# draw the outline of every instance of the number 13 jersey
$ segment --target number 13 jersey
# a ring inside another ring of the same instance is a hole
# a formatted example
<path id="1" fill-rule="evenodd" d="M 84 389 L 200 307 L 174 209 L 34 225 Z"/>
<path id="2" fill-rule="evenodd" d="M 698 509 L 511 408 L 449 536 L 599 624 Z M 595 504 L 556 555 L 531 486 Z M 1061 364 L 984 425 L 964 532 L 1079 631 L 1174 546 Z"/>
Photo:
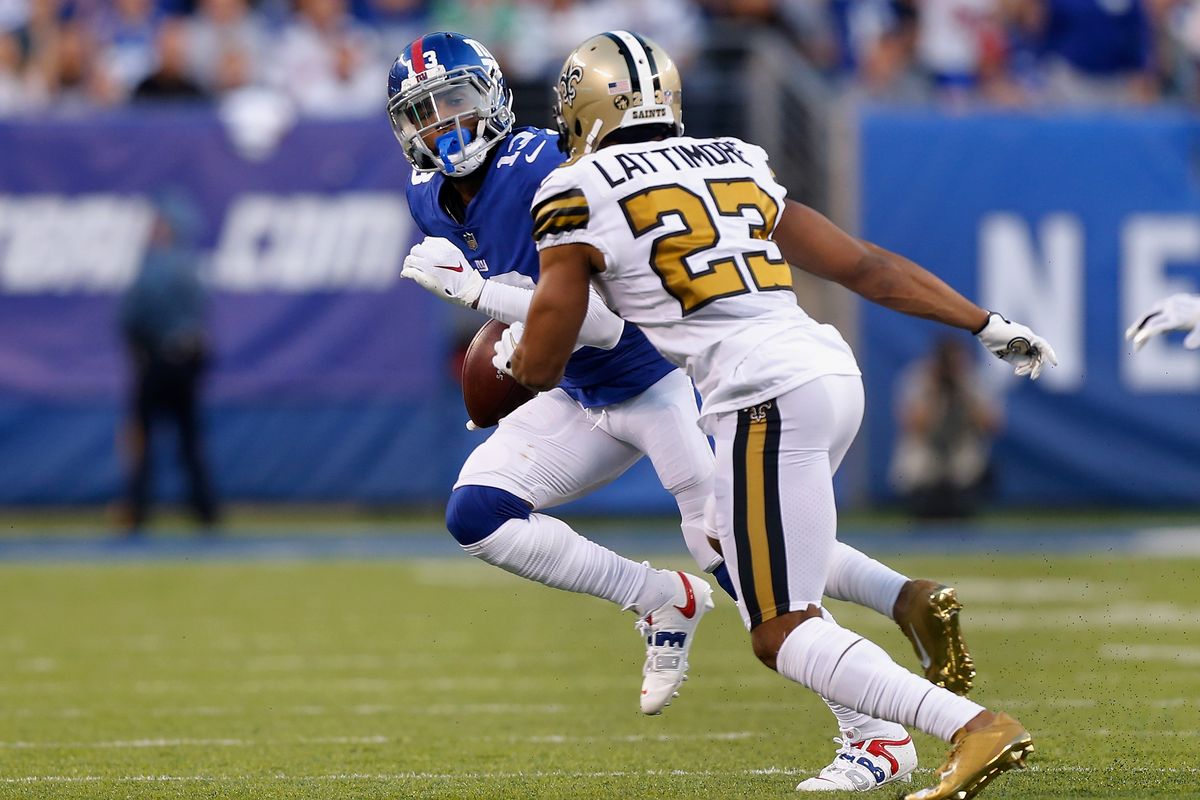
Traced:
<path id="1" fill-rule="evenodd" d="M 609 146 L 560 166 L 546 177 L 532 202 L 533 235 L 539 249 L 573 243 L 590 244 L 602 254 L 607 268 L 592 280 L 614 312 L 638 326 L 667 359 L 687 370 L 703 399 L 701 422 L 706 427 L 713 414 L 741 409 L 772 398 L 822 375 L 860 375 L 853 353 L 834 327 L 814 321 L 796 303 L 789 266 L 770 237 L 784 208 L 786 190 L 776 182 L 763 149 L 734 138 L 702 139 L 680 137 L 657 141 Z"/>

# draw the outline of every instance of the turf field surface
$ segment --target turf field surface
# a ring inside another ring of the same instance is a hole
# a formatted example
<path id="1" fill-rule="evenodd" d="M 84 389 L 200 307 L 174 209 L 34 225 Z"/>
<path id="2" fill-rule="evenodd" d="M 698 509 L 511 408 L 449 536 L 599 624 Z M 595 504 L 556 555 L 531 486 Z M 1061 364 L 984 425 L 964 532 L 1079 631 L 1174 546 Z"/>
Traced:
<path id="1" fill-rule="evenodd" d="M 702 626 L 692 653 L 692 678 L 664 717 L 645 718 L 636 713 L 642 650 L 630 616 L 596 600 L 534 586 L 465 557 L 433 559 L 0 564 L 0 798 L 783 798 L 834 755 L 832 718 L 814 696 L 757 665 L 732 604 L 723 601 Z M 1012 712 L 1032 730 L 1037 748 L 1028 771 L 1004 775 L 982 797 L 1200 798 L 1200 584 L 1200 560 L 1175 558 L 957 555 L 887 559 L 909 573 L 954 582 L 966 606 L 964 626 L 980 671 L 975 699 Z M 832 603 L 840 622 L 874 638 L 909 668 L 916 660 L 894 625 L 871 612 Z M 922 764 L 916 780 L 929 781 L 945 750 L 938 741 L 917 735 Z"/>

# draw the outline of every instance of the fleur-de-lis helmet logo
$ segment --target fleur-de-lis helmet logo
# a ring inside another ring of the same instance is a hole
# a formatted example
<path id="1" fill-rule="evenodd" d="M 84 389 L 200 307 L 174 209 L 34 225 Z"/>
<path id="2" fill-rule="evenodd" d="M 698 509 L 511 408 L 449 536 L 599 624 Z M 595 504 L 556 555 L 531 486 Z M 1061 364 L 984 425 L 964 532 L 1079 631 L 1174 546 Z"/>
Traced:
<path id="1" fill-rule="evenodd" d="M 583 76 L 583 70 L 580 65 L 575 64 L 561 74 L 559 79 L 558 90 L 560 102 L 568 106 L 572 106 L 576 96 L 576 87 Z"/>

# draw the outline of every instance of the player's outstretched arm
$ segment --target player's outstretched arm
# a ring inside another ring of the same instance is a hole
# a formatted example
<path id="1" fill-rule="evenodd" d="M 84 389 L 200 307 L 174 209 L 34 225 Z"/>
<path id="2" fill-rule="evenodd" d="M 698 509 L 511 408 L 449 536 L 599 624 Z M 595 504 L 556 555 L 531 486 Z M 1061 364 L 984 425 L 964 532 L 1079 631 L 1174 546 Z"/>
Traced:
<path id="1" fill-rule="evenodd" d="M 899 312 L 932 320 L 974 332 L 981 330 L 987 322 L 988 312 L 960 294 L 935 275 L 908 259 L 848 234 L 818 212 L 790 199 L 773 237 L 786 260 L 802 270 L 842 285 L 867 299 Z"/>
<path id="2" fill-rule="evenodd" d="M 1025 326 L 1008 320 L 998 313 L 985 310 L 963 296 L 935 275 L 909 259 L 847 233 L 818 212 L 789 199 L 772 239 L 778 244 L 785 259 L 802 270 L 842 285 L 863 297 L 893 310 L 971 331 L 991 353 L 1014 365 L 1016 374 L 1036 379 L 1046 363 L 1057 364 L 1057 359 L 1049 343 Z"/>
<path id="3" fill-rule="evenodd" d="M 587 310 L 594 248 L 583 244 L 567 244 L 540 250 L 540 276 L 534 294 L 524 332 L 512 355 L 512 374 L 523 385 L 539 391 L 545 391 L 557 386 L 563 375 L 566 364 L 572 352 Z"/>
<path id="4" fill-rule="evenodd" d="M 495 280 L 487 280 L 475 307 L 488 316 L 510 325 L 527 320 L 533 296 L 533 290 L 501 283 Z M 586 315 L 578 336 L 577 345 L 611 349 L 619 342 L 624 331 L 625 321 L 610 310 L 596 291 L 589 287 L 589 298 Z"/>
<path id="5" fill-rule="evenodd" d="M 534 290 L 484 279 L 469 262 L 465 255 L 451 240 L 428 236 L 413 247 L 405 260 L 401 274 L 441 298 L 455 304 L 477 309 L 492 318 L 509 325 L 526 321 Z M 593 290 L 577 344 L 610 349 L 618 343 L 624 331 L 624 320 L 613 313 Z"/>
<path id="6" fill-rule="evenodd" d="M 1135 352 L 1141 348 L 1150 338 L 1171 331 L 1190 331 L 1183 341 L 1186 348 L 1193 349 L 1200 349 L 1200 295 L 1183 293 L 1179 293 L 1157 301 L 1152 307 L 1125 331 L 1126 341 L 1131 341 Z"/>

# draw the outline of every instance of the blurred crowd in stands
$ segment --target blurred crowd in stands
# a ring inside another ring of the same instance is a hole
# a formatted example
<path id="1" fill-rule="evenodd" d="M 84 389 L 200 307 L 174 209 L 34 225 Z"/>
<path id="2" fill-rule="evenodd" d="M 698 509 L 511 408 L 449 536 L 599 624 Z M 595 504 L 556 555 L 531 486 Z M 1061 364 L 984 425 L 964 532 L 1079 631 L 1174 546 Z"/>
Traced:
<path id="1" fill-rule="evenodd" d="M 381 113 L 388 65 L 405 42 L 428 30 L 459 30 L 479 38 L 497 55 L 511 80 L 524 83 L 547 82 L 572 46 L 599 29 L 633 28 L 657 40 L 689 69 L 705 69 L 705 50 L 721 37 L 749 37 L 761 29 L 785 35 L 833 88 L 901 102 L 1085 105 L 1159 101 L 1200 102 L 1200 0 L 0 0 L 0 116 L 173 100 L 221 99 L 246 90 L 284 96 L 301 115 L 332 116 Z"/>

